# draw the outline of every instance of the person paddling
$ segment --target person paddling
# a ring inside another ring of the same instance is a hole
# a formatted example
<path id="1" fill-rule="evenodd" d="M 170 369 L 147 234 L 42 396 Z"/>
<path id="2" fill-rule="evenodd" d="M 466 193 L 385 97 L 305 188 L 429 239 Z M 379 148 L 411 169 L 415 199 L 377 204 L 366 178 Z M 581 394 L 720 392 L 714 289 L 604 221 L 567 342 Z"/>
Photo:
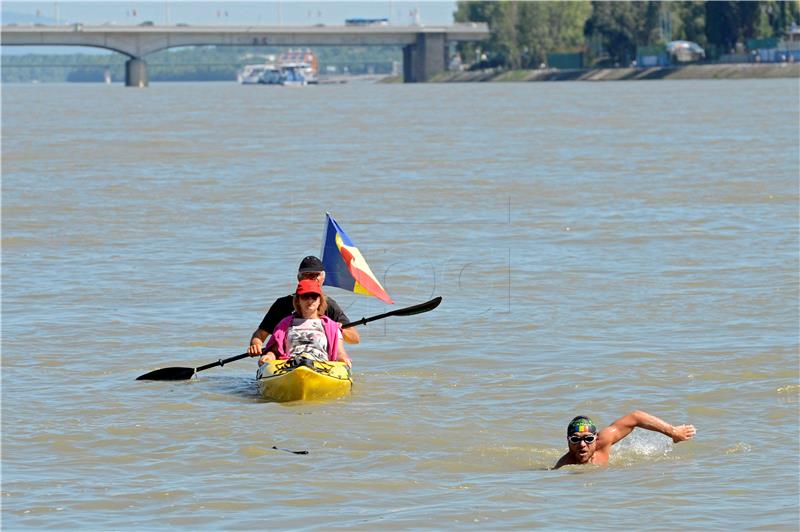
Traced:
<path id="1" fill-rule="evenodd" d="M 277 324 L 259 361 L 259 366 L 275 358 L 284 360 L 302 356 L 312 360 L 331 361 L 343 361 L 351 368 L 352 364 L 342 341 L 341 325 L 325 315 L 327 301 L 318 282 L 312 279 L 303 279 L 298 283 L 293 299 L 294 312 Z"/>
<path id="2" fill-rule="evenodd" d="M 293 294 L 289 294 L 274 301 L 259 325 L 252 335 L 247 352 L 253 356 L 262 354 L 262 350 L 267 337 L 272 334 L 276 325 L 293 311 Z M 314 256 L 306 256 L 300 263 L 297 276 L 298 281 L 307 280 L 316 280 L 321 286 L 325 279 L 325 273 L 322 261 Z M 327 298 L 327 310 L 323 313 L 333 320 L 341 324 L 349 322 L 348 317 L 333 298 Z M 359 344 L 360 336 L 356 328 L 349 328 L 342 331 L 344 341 L 351 344 Z"/>
<path id="3" fill-rule="evenodd" d="M 566 465 L 580 465 L 587 464 L 604 465 L 608 464 L 611 447 L 627 436 L 637 427 L 658 432 L 672 438 L 674 443 L 684 441 L 693 438 L 696 433 L 695 427 L 691 425 L 674 426 L 652 415 L 642 411 L 636 410 L 615 421 L 598 433 L 595 423 L 587 416 L 578 416 L 572 419 L 567 428 L 567 434 L 568 452 L 561 457 L 552 469 L 557 469 Z"/>

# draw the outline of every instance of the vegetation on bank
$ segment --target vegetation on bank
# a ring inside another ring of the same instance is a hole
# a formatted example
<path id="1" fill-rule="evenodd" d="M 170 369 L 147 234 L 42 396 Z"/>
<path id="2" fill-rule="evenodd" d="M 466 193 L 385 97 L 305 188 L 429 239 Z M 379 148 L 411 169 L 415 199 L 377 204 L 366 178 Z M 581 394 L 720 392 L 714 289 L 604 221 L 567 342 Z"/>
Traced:
<path id="1" fill-rule="evenodd" d="M 232 81 L 236 79 L 236 72 L 244 64 L 263 63 L 267 55 L 278 55 L 287 49 L 272 47 L 223 47 L 207 46 L 165 50 L 146 56 L 150 81 Z M 126 56 L 116 53 L 99 55 L 95 54 L 76 53 L 65 55 L 50 55 L 34 54 L 2 56 L 2 82 L 102 82 L 107 69 L 113 81 L 124 81 Z M 394 64 L 403 61 L 401 48 L 387 47 L 322 47 L 313 49 L 319 60 L 320 73 L 327 73 L 332 66 L 331 74 L 347 73 L 355 75 L 371 73 L 380 74 L 390 74 Z"/>
<path id="2" fill-rule="evenodd" d="M 622 81 L 645 80 L 690 80 L 751 79 L 768 79 L 789 78 L 800 79 L 800 63 L 721 63 L 719 64 L 693 64 L 677 66 L 646 68 L 598 68 L 569 70 L 551 69 L 535 69 L 511 70 L 499 68 L 467 71 L 457 71 L 441 72 L 430 81 L 443 83 L 452 82 L 536 82 L 559 81 Z"/>
<path id="3" fill-rule="evenodd" d="M 627 65 L 636 57 L 637 48 L 662 44 L 675 40 L 693 41 L 705 48 L 707 58 L 713 60 L 739 49 L 750 39 L 785 38 L 793 23 L 800 24 L 800 5 L 797 1 L 632 1 L 628 2 L 586 1 L 565 2 L 547 1 L 537 2 L 515 1 L 458 1 L 455 16 L 457 22 L 488 22 L 492 36 L 487 43 L 464 44 L 459 47 L 466 63 L 476 63 L 478 68 L 494 67 L 531 69 L 547 62 L 548 54 L 556 52 L 579 52 L 587 56 L 586 65 L 600 66 Z"/>

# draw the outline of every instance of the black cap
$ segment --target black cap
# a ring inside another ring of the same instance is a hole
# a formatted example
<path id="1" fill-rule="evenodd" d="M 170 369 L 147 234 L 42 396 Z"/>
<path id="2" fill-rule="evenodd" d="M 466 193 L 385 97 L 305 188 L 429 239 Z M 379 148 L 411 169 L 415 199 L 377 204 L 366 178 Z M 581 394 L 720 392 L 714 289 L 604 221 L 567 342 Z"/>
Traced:
<path id="1" fill-rule="evenodd" d="M 318 258 L 314 256 L 306 256 L 301 262 L 297 273 L 316 272 L 324 272 L 324 267 L 322 261 Z"/>

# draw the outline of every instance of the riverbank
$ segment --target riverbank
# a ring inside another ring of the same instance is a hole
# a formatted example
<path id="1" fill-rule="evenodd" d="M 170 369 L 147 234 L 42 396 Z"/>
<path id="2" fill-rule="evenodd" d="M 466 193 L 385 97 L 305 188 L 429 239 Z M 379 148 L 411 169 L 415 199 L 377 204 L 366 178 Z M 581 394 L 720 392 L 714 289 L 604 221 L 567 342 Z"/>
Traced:
<path id="1" fill-rule="evenodd" d="M 490 69 L 478 71 L 445 72 L 434 77 L 431 81 L 436 82 L 555 81 L 615 81 L 638 80 L 679 79 L 757 79 L 780 78 L 800 78 L 800 63 L 745 63 L 740 64 L 687 65 L 679 66 L 644 68 L 578 69 L 565 70 L 555 69 L 529 70 L 506 70 Z"/>

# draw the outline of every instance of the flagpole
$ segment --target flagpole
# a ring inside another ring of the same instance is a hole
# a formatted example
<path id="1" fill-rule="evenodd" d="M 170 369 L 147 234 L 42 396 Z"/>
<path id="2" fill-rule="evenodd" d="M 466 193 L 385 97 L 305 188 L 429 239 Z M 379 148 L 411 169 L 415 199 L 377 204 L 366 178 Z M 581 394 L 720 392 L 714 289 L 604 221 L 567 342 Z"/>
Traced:
<path id="1" fill-rule="evenodd" d="M 328 222 L 330 216 L 330 212 L 326 211 L 326 215 L 323 230 L 323 235 L 321 241 L 322 241 L 320 254 L 319 257 L 321 260 L 323 259 L 326 242 Z"/>

